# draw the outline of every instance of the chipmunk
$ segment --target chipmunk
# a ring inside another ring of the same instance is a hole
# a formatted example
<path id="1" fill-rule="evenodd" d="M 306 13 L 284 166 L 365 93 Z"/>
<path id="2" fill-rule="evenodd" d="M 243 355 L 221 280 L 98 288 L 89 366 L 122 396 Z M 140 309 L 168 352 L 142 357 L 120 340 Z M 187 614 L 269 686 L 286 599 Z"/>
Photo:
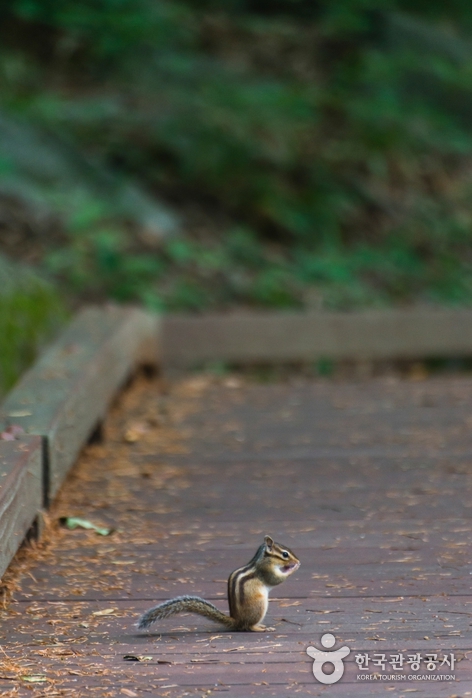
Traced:
<path id="1" fill-rule="evenodd" d="M 293 552 L 277 543 L 269 536 L 265 536 L 264 541 L 248 564 L 232 572 L 228 580 L 228 597 L 230 616 L 225 614 L 209 602 L 195 596 L 180 596 L 162 603 L 146 611 L 141 617 L 138 623 L 140 629 L 148 627 L 157 620 L 161 620 L 181 612 L 190 612 L 198 614 L 224 625 L 230 630 L 243 631 L 255 631 L 274 630 L 261 624 L 266 614 L 268 606 L 268 595 L 271 588 L 281 583 L 300 567 L 300 562 Z"/>

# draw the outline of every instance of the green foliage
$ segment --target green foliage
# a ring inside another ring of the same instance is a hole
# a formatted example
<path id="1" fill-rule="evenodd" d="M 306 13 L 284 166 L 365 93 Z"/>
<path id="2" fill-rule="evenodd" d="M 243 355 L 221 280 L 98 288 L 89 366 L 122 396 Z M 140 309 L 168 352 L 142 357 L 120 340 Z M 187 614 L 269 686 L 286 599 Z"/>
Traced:
<path id="1" fill-rule="evenodd" d="M 136 243 L 136 235 L 108 212 L 89 215 L 90 203 L 68 217 L 69 243 L 47 255 L 46 266 L 72 290 L 93 297 L 105 294 L 121 301 L 138 299 L 153 307 L 198 309 L 236 303 L 283 307 L 303 304 L 315 288 L 325 306 L 343 308 L 411 302 L 471 303 L 470 277 L 472 225 L 468 176 L 472 154 L 472 5 L 468 2 L 378 0 L 231 0 L 224 4 L 211 0 L 13 0 L 6 5 L 0 79 L 3 103 L 11 112 L 28 116 L 90 157 L 110 162 L 118 174 L 138 176 L 150 192 L 159 191 L 177 203 L 190 200 L 220 211 L 239 224 L 206 239 L 172 239 L 150 250 Z M 41 46 L 27 39 L 39 35 Z"/>
<path id="2" fill-rule="evenodd" d="M 8 263 L 0 257 L 0 279 L 1 283 L 0 302 L 0 394 L 4 394 L 14 383 L 25 369 L 32 363 L 38 351 L 65 320 L 66 316 L 65 308 L 56 290 L 49 284 L 25 268 Z"/>
<path id="3" fill-rule="evenodd" d="M 170 2 L 152 2 L 148 0 L 100 0 L 96 3 L 85 0 L 74 1 L 38 0 L 14 0 L 8 4 L 7 13 L 20 20 L 50 27 L 61 33 L 62 49 L 65 53 L 73 53 L 78 49 L 86 48 L 90 60 L 108 61 L 118 58 L 127 60 L 136 56 L 137 48 L 145 55 L 150 48 L 157 49 L 168 48 L 185 39 L 186 31 L 180 31 L 179 26 L 186 13 L 183 5 Z"/>

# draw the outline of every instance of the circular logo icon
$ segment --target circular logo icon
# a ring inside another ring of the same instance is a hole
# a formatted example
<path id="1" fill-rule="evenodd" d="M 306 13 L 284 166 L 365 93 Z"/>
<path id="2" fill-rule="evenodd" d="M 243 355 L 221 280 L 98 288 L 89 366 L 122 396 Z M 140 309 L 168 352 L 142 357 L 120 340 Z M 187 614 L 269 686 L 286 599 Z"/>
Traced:
<path id="1" fill-rule="evenodd" d="M 314 677 L 322 684 L 333 684 L 339 681 L 342 677 L 344 673 L 344 658 L 350 654 L 350 650 L 346 645 L 336 650 L 326 651 L 320 650 L 310 645 L 306 650 L 307 654 L 314 660 L 312 669 Z M 336 640 L 334 635 L 330 633 L 326 633 L 321 638 L 321 644 L 326 649 L 332 648 L 335 644 Z M 326 663 L 331 664 L 335 669 L 330 673 L 325 673 L 323 668 Z"/>

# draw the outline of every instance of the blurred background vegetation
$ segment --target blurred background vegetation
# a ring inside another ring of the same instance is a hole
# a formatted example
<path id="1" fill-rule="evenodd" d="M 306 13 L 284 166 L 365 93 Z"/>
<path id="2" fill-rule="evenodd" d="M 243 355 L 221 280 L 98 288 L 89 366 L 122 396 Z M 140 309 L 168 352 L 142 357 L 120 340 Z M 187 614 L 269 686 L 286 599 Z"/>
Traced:
<path id="1" fill-rule="evenodd" d="M 138 301 L 153 309 L 198 311 L 236 306 L 345 309 L 406 304 L 468 304 L 472 303 L 472 5 L 466 0 L 228 0 L 11 0 L 1 3 L 0 96 L 0 254 L 16 267 L 33 266 L 35 283 L 18 281 L 20 297 L 26 292 L 28 304 L 15 304 L 12 284 L 5 284 L 0 321 L 9 349 L 0 351 L 0 383 L 7 386 L 32 352 L 12 349 L 31 336 L 36 346 L 72 307 L 86 300 Z M 26 357 L 12 367 L 7 355 Z"/>

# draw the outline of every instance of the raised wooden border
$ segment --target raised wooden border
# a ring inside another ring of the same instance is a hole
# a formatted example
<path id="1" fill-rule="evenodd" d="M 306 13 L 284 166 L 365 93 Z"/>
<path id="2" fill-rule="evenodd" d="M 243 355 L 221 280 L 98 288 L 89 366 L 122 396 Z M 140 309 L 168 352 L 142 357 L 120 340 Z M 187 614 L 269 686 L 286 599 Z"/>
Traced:
<path id="1" fill-rule="evenodd" d="M 22 436 L 19 441 L 1 441 L 0 456 L 0 576 L 2 576 L 26 535 L 42 505 L 43 499 L 42 460 L 42 440 L 40 436 Z"/>
<path id="2" fill-rule="evenodd" d="M 130 373 L 137 362 L 149 360 L 157 361 L 157 348 L 152 346 L 157 341 L 158 329 L 157 317 L 137 309 L 110 306 L 103 308 L 88 308 L 81 312 L 53 345 L 23 377 L 6 399 L 2 409 L 4 426 L 12 423 L 20 425 L 26 433 L 40 435 L 44 440 L 44 460 L 45 504 L 54 496 L 85 442 L 98 423 L 104 416 L 111 400 Z"/>
<path id="3" fill-rule="evenodd" d="M 344 313 L 324 312 L 245 312 L 200 316 L 167 316 L 162 320 L 162 361 L 164 365 L 179 367 L 191 367 L 219 361 L 232 364 L 288 362 L 310 362 L 321 358 L 362 360 L 411 359 L 472 355 L 472 310 L 437 310 L 417 308 L 409 310 L 397 310 Z"/>

